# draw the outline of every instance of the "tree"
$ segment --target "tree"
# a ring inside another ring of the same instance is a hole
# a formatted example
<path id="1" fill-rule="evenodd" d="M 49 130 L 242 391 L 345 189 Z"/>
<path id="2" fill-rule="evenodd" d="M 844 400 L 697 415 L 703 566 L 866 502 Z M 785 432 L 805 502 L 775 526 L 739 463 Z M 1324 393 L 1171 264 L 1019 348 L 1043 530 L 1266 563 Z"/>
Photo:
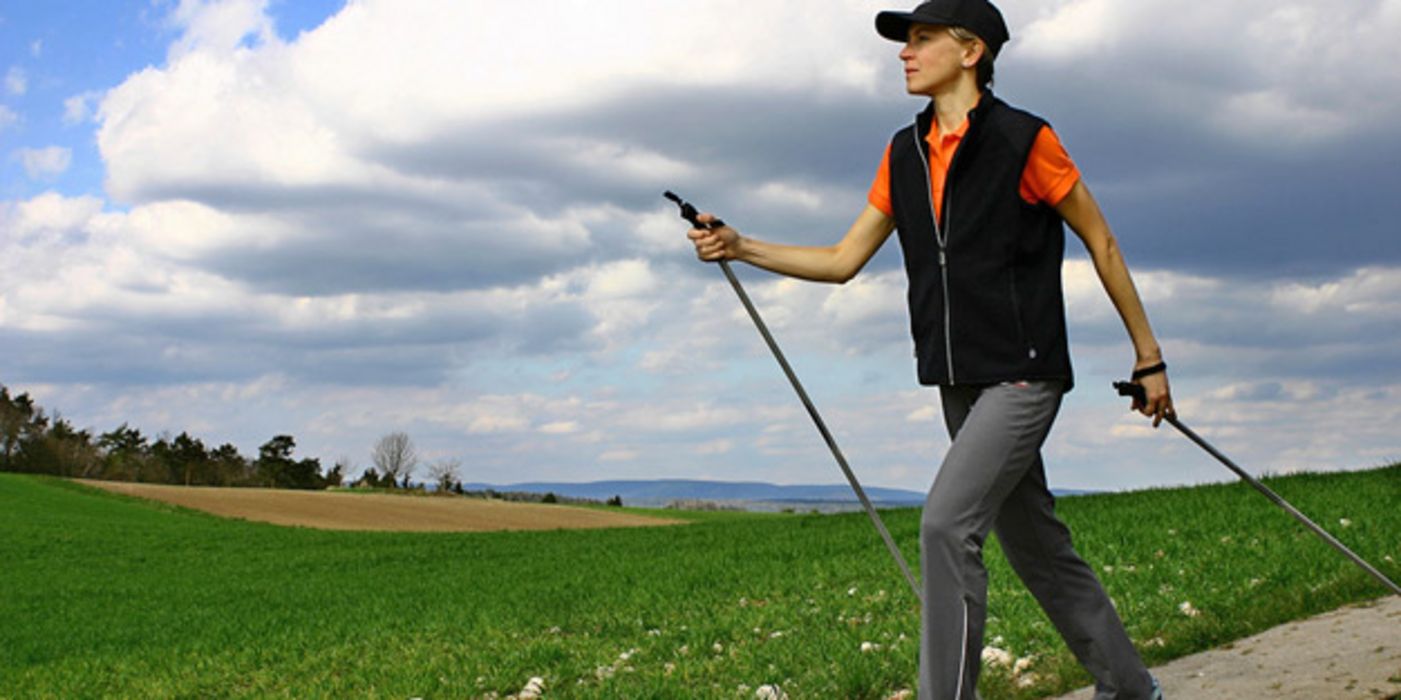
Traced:
<path id="1" fill-rule="evenodd" d="M 381 486 L 380 476 L 374 468 L 369 468 L 362 474 L 360 479 L 356 483 L 357 486 L 368 488 L 377 488 Z"/>
<path id="2" fill-rule="evenodd" d="M 96 474 L 100 468 L 101 462 L 97 449 L 93 444 L 91 433 L 87 430 L 76 430 L 69 421 L 55 415 L 52 425 L 44 439 L 49 451 L 54 457 L 54 464 L 51 473 L 82 478 L 90 478 Z"/>
<path id="3" fill-rule="evenodd" d="M 252 478 L 248 461 L 240 454 L 235 446 L 230 443 L 225 443 L 209 453 L 210 468 L 212 483 L 223 486 L 243 485 L 251 482 Z"/>
<path id="4" fill-rule="evenodd" d="M 459 478 L 458 471 L 461 465 L 460 459 L 448 458 L 436 462 L 429 467 L 430 480 L 436 484 L 438 492 L 444 494 L 452 492 L 455 481 Z"/>
<path id="5" fill-rule="evenodd" d="M 170 458 L 175 473 L 180 479 L 175 483 L 182 483 L 187 486 L 196 483 L 209 483 L 210 459 L 204 443 L 200 439 L 192 437 L 187 432 L 183 432 L 171 442 Z"/>
<path id="6" fill-rule="evenodd" d="M 34 404 L 26 392 L 12 398 L 7 388 L 0 384 L 0 469 L 9 470 L 14 468 L 12 463 L 13 455 L 19 448 L 24 431 L 34 414 Z"/>
<path id="7" fill-rule="evenodd" d="M 334 467 L 326 474 L 324 481 L 327 488 L 337 487 L 341 486 L 344 480 L 344 471 L 342 463 L 338 462 L 332 466 Z"/>
<path id="8" fill-rule="evenodd" d="M 296 460 L 291 456 L 296 443 L 291 435 L 278 435 L 260 447 L 260 453 L 256 465 L 256 469 L 260 482 L 274 488 L 307 489 L 320 489 L 325 487 L 325 481 L 320 472 L 321 467 L 319 459 L 311 458 Z"/>
<path id="9" fill-rule="evenodd" d="M 102 478 L 129 481 L 136 480 L 143 471 L 142 467 L 147 460 L 147 438 L 137 429 L 128 427 L 124 422 L 118 427 L 98 437 L 97 445 L 102 454 L 103 463 L 102 470 Z"/>
<path id="10" fill-rule="evenodd" d="M 383 482 L 393 489 L 400 481 L 407 486 L 410 477 L 419 462 L 416 450 L 408 435 L 402 432 L 394 432 L 382 437 L 375 446 L 372 455 L 372 460 L 382 477 Z"/>
<path id="11" fill-rule="evenodd" d="M 259 455 L 256 465 L 256 470 L 260 483 L 270 488 L 277 488 L 287 477 L 287 473 L 295 463 L 291 456 L 295 446 L 295 439 L 289 435 L 277 435 L 259 447 Z"/>

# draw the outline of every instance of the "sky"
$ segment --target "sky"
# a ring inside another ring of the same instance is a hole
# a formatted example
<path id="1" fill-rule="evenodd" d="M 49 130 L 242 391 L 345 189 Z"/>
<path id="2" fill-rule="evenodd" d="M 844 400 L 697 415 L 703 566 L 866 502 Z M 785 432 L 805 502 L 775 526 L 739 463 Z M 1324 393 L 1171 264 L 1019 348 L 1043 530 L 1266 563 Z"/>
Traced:
<path id="1" fill-rule="evenodd" d="M 833 244 L 861 211 L 884 146 L 925 105 L 904 93 L 897 45 L 877 37 L 872 22 L 884 1 L 554 0 L 532 3 L 443 0 L 0 0 L 0 383 L 99 433 L 127 422 L 149 435 L 187 431 L 211 445 L 232 442 L 248 455 L 277 433 L 295 436 L 299 455 L 365 468 L 381 435 L 408 432 L 426 461 L 459 460 L 464 481 L 498 482 L 673 478 L 842 484 L 842 475 L 718 269 L 697 261 L 665 190 L 674 190 L 746 233 L 772 241 Z M 1255 474 L 1370 468 L 1401 456 L 1401 42 L 1401 1 L 1256 0 L 1188 5 L 1164 0 L 1007 0 L 1000 5 L 1013 34 L 998 60 L 996 95 L 1047 118 L 1062 139 L 1116 232 L 1163 348 L 1181 419 Z M 898 245 L 892 241 L 846 286 L 796 282 L 740 265 L 736 270 L 865 485 L 927 490 L 947 444 L 935 389 L 916 384 Z M 1109 388 L 1133 368 L 1133 348 L 1073 234 L 1064 282 L 1077 379 L 1044 450 L 1052 487 L 1113 490 L 1230 480 L 1231 474 L 1166 426 L 1155 431 Z"/>

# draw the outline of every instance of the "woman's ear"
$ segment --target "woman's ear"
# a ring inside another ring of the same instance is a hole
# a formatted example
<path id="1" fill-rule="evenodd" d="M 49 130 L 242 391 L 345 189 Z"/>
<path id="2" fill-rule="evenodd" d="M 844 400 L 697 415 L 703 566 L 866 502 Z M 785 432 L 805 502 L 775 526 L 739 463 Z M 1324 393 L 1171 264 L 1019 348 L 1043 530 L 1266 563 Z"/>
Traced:
<path id="1" fill-rule="evenodd" d="M 988 49 L 982 40 L 975 40 L 964 45 L 963 56 L 961 64 L 963 68 L 972 68 L 976 67 L 984 54 Z"/>

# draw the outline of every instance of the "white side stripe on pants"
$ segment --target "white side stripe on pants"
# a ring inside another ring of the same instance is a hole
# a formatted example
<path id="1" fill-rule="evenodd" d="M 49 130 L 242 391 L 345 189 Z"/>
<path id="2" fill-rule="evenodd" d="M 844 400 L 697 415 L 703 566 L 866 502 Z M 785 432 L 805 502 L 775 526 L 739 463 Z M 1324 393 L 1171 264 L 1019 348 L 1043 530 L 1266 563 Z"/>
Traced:
<path id="1" fill-rule="evenodd" d="M 962 649 L 959 667 L 959 678 L 958 685 L 954 700 L 961 700 L 962 696 L 962 687 L 966 674 L 969 624 L 968 613 L 968 604 L 966 598 L 963 601 L 963 608 L 964 616 L 962 640 Z"/>

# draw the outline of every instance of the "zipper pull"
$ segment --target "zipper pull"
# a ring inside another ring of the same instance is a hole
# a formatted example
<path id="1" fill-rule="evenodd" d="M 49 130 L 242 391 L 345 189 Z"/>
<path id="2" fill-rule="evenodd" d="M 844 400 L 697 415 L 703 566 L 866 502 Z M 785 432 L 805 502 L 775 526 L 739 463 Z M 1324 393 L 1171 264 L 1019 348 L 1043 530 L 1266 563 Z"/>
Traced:
<path id="1" fill-rule="evenodd" d="M 944 248 L 940 248 L 939 253 L 939 262 L 941 267 L 947 267 L 946 253 Z"/>

